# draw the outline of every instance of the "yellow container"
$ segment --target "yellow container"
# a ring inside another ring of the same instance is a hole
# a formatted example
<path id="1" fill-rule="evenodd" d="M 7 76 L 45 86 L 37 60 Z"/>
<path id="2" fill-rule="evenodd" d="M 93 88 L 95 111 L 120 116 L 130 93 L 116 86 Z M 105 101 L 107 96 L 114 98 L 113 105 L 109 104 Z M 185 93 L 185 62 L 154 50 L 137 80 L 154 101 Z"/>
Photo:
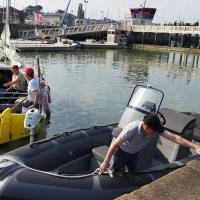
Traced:
<path id="1" fill-rule="evenodd" d="M 0 144 L 1 144 L 13 141 L 27 137 L 30 135 L 28 130 L 24 128 L 24 122 L 25 114 L 18 113 L 20 114 L 15 113 L 11 113 L 11 109 L 10 108 L 6 108 L 0 115 Z M 36 128 L 36 134 L 38 134 L 41 128 L 41 122 Z"/>

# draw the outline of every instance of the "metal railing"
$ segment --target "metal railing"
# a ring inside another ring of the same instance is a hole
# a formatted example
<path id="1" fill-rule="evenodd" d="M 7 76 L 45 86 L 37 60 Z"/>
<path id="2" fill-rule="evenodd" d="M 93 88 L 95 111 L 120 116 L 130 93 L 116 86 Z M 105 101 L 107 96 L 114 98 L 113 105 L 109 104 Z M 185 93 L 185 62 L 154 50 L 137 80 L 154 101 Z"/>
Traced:
<path id="1" fill-rule="evenodd" d="M 184 34 L 200 34 L 200 27 L 198 26 L 164 26 L 146 25 L 135 25 L 131 26 L 123 27 L 124 30 L 127 30 L 135 32 L 147 32 L 158 33 L 162 33 L 177 34 L 175 33 Z"/>
<path id="2" fill-rule="evenodd" d="M 52 36 L 56 37 L 57 36 L 72 35 L 85 33 L 100 32 L 106 31 L 109 29 L 118 29 L 119 27 L 119 25 L 115 23 L 106 23 L 108 24 L 104 24 L 86 25 L 69 27 L 55 28 L 39 29 L 39 31 L 43 33 L 47 36 L 52 37 Z M 35 31 L 36 30 L 24 30 L 18 32 L 19 38 L 26 39 L 32 39 L 37 38 Z"/>

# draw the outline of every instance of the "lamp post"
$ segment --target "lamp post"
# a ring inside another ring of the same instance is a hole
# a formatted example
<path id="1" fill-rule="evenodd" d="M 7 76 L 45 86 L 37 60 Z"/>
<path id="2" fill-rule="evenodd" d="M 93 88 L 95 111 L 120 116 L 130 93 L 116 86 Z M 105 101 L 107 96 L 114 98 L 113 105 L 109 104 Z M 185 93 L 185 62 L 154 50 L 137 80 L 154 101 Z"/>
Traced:
<path id="1" fill-rule="evenodd" d="M 104 11 L 105 10 L 101 10 L 102 20 L 103 23 L 104 19 L 104 15 L 103 17 Z"/>
<path id="2" fill-rule="evenodd" d="M 88 0 L 84 0 L 85 6 L 85 19 L 87 15 L 87 6 Z"/>

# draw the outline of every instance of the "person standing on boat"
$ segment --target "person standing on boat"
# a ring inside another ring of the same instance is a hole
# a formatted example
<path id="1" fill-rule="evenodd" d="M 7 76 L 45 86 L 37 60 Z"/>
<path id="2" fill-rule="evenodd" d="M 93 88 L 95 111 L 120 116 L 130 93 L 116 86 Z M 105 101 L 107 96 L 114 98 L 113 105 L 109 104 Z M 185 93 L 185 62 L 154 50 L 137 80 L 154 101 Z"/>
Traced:
<path id="1" fill-rule="evenodd" d="M 44 81 L 41 81 L 40 85 L 41 89 L 41 101 L 43 109 L 46 115 L 45 123 L 48 124 L 50 124 L 50 120 L 51 114 L 50 106 L 49 104 L 51 103 L 50 88 Z"/>
<path id="2" fill-rule="evenodd" d="M 22 107 L 25 107 L 29 109 L 34 108 L 38 108 L 39 110 L 39 100 L 40 90 L 39 79 L 35 77 L 34 76 L 34 72 L 33 68 L 29 67 L 26 67 L 24 70 L 24 75 L 26 79 L 28 82 L 28 86 L 27 90 L 28 94 L 28 99 L 22 103 Z"/>
<path id="3" fill-rule="evenodd" d="M 12 77 L 12 81 L 4 84 L 3 86 L 6 87 L 8 92 L 18 92 L 22 93 L 27 92 L 27 83 L 23 74 L 19 71 L 19 67 L 17 65 L 13 65 L 11 69 L 12 73 L 13 73 Z"/>
<path id="4" fill-rule="evenodd" d="M 162 126 L 158 117 L 152 114 L 147 114 L 142 121 L 136 121 L 132 122 L 125 126 L 125 127 L 116 139 L 112 143 L 110 146 L 106 156 L 104 160 L 99 169 L 99 173 L 100 175 L 108 169 L 113 173 L 118 172 L 124 172 L 125 167 L 131 167 L 134 171 L 134 165 L 135 167 L 137 157 L 137 153 L 141 151 L 152 139 L 159 136 L 160 133 L 162 136 L 178 144 L 194 149 L 196 153 L 200 155 L 200 146 L 197 145 L 179 136 L 168 131 L 164 130 L 163 126 Z"/>

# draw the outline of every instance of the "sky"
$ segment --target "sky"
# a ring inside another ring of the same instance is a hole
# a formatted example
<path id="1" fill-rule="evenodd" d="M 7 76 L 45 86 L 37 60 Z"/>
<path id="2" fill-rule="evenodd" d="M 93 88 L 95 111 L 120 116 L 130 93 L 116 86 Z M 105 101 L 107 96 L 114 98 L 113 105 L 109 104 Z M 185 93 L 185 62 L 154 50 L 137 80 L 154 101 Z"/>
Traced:
<path id="1" fill-rule="evenodd" d="M 153 7 L 158 8 L 154 18 L 154 23 L 168 23 L 176 21 L 195 22 L 200 19 L 200 0 L 146 0 L 146 7 Z M 129 9 L 138 7 L 145 2 L 142 0 L 85 0 L 89 3 L 84 3 L 84 0 L 75 0 L 71 0 L 71 4 L 70 4 L 68 12 L 72 13 L 76 15 L 78 6 L 79 3 L 83 3 L 84 7 L 86 10 L 86 17 L 92 18 L 96 18 L 100 19 L 106 17 L 117 20 L 122 19 L 130 13 Z M 68 4 L 68 0 L 11 0 L 11 5 L 19 9 L 23 9 L 29 5 L 34 5 L 38 4 L 43 6 L 43 12 L 53 12 L 59 9 L 64 10 Z M 2 1 L 0 1 L 0 5 L 2 6 Z"/>

